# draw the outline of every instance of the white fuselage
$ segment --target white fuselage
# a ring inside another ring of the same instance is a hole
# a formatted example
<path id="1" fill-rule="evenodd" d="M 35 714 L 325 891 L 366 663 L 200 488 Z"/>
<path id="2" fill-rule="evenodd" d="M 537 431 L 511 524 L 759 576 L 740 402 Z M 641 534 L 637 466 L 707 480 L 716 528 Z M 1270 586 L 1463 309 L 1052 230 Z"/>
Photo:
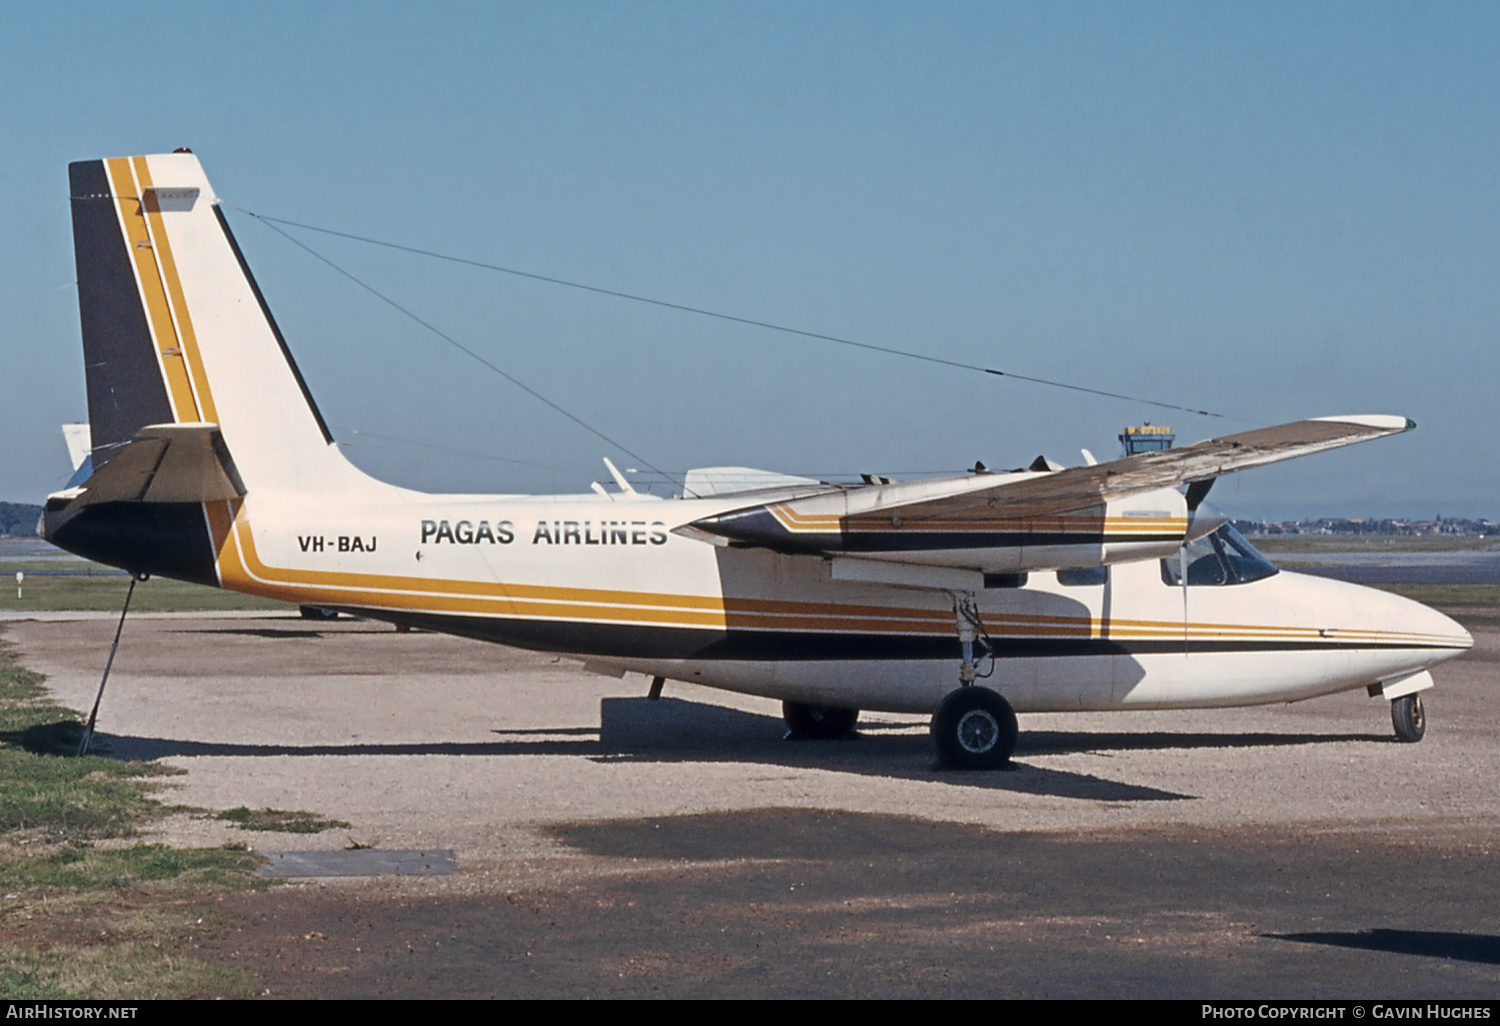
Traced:
<path id="1" fill-rule="evenodd" d="M 363 477 L 363 487 L 338 489 L 312 500 L 305 492 L 263 493 L 207 507 L 223 586 L 577 657 L 599 667 L 629 670 L 790 701 L 926 714 L 956 685 L 959 659 L 953 595 L 946 591 L 834 580 L 827 558 L 709 544 L 672 530 L 738 504 L 734 495 L 704 500 L 662 500 L 646 496 L 441 496 L 403 491 Z M 1158 559 L 1113 564 L 1104 583 L 1067 586 L 1051 571 L 1032 572 L 1023 586 L 980 590 L 975 597 L 996 656 L 987 683 L 1022 711 L 1213 707 L 1292 701 L 1400 678 L 1464 651 L 1472 641 L 1458 624 L 1425 606 L 1372 589 L 1285 572 L 1243 585 L 1182 587 L 1165 583 Z"/>

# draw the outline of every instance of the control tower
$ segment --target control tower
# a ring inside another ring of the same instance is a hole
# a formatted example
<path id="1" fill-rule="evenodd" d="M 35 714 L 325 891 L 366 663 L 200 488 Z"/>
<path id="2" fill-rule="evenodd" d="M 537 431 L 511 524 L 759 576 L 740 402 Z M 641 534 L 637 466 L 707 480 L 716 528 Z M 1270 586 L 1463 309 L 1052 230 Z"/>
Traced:
<path id="1" fill-rule="evenodd" d="M 1140 426 L 1126 426 L 1119 437 L 1123 450 L 1123 454 L 1128 457 L 1141 453 L 1167 450 L 1171 448 L 1176 437 L 1170 426 L 1153 426 L 1148 422 Z"/>

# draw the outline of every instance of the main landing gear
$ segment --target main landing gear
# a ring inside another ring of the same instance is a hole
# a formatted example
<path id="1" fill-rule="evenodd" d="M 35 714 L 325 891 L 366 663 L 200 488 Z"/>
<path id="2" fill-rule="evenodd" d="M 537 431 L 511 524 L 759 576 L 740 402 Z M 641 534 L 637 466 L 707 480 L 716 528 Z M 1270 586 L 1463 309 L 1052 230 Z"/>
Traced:
<path id="1" fill-rule="evenodd" d="M 961 687 L 948 694 L 939 704 L 932 717 L 931 732 L 943 764 L 951 768 L 979 770 L 1000 768 L 1008 763 L 1017 741 L 1018 725 L 1014 711 L 1005 698 L 989 688 L 971 685 Z"/>
<path id="2" fill-rule="evenodd" d="M 950 768 L 970 770 L 998 769 L 1008 765 L 1019 735 L 1016 716 L 1009 702 L 995 690 L 974 683 L 980 678 L 974 652 L 976 640 L 993 659 L 993 651 L 972 594 L 955 595 L 956 626 L 962 649 L 962 661 L 959 672 L 960 686 L 943 698 L 932 715 L 931 732 L 942 764 Z M 837 739 L 852 733 L 860 710 L 799 703 L 783 702 L 783 714 L 792 737 L 808 739 Z"/>
<path id="3" fill-rule="evenodd" d="M 1401 742 L 1413 743 L 1421 741 L 1425 734 L 1426 720 L 1420 693 L 1414 693 L 1391 700 L 1392 719 L 1396 736 Z"/>
<path id="4" fill-rule="evenodd" d="M 973 683 L 979 676 L 974 654 L 976 636 L 985 649 L 994 657 L 973 595 L 954 596 L 957 630 L 962 648 L 960 686 L 942 699 L 932 717 L 931 732 L 942 763 L 950 768 L 979 770 L 1000 768 L 1008 764 L 1017 740 L 1018 726 L 1014 711 L 1006 699 L 994 690 Z"/>

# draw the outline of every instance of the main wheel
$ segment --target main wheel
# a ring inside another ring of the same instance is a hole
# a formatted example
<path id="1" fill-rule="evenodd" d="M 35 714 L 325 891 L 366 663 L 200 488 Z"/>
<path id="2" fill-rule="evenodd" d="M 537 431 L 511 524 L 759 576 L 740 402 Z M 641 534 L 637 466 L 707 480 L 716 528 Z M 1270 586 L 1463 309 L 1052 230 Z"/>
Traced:
<path id="1" fill-rule="evenodd" d="M 299 607 L 300 614 L 304 619 L 327 620 L 332 620 L 339 618 L 339 613 L 335 610 L 312 606 L 303 605 Z"/>
<path id="2" fill-rule="evenodd" d="M 985 687 L 972 685 L 954 690 L 942 700 L 933 714 L 931 729 L 943 765 L 960 769 L 992 769 L 1007 765 L 1014 750 L 1018 733 L 1017 721 L 1011 705 L 998 693 Z"/>
<path id="3" fill-rule="evenodd" d="M 1421 741 L 1424 736 L 1426 723 L 1422 701 L 1419 692 L 1393 699 L 1391 705 L 1393 724 L 1396 736 L 1402 742 L 1413 743 Z"/>
<path id="4" fill-rule="evenodd" d="M 790 702 L 783 702 L 783 716 L 793 736 L 808 739 L 836 739 L 844 737 L 853 732 L 860 710 Z"/>

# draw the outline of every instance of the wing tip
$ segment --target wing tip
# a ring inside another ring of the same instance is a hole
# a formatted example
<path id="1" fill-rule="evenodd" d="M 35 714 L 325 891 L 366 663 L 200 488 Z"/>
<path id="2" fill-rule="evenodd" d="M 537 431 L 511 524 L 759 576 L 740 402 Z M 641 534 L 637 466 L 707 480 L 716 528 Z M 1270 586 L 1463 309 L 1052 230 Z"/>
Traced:
<path id="1" fill-rule="evenodd" d="M 1417 425 L 1412 418 L 1397 415 L 1364 414 L 1366 415 L 1349 415 L 1313 418 L 1318 421 L 1344 423 L 1396 433 L 1414 430 Z"/>

